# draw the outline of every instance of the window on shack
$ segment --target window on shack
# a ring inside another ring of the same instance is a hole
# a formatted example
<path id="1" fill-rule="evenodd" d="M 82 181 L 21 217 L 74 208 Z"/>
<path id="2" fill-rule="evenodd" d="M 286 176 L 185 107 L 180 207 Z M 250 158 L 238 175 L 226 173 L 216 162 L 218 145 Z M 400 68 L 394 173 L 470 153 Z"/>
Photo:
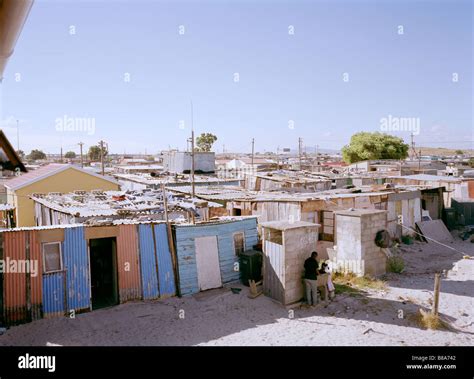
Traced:
<path id="1" fill-rule="evenodd" d="M 44 272 L 47 273 L 58 271 L 61 271 L 63 268 L 62 256 L 61 251 L 61 242 L 52 242 L 50 243 L 43 243 L 42 247 L 43 255 L 43 262 Z"/>
<path id="2" fill-rule="evenodd" d="M 244 233 L 242 232 L 238 232 L 233 235 L 235 255 L 238 256 L 244 252 L 245 250 L 245 242 Z"/>
<path id="3" fill-rule="evenodd" d="M 267 241 L 281 245 L 283 244 L 282 235 L 282 231 L 276 229 L 266 228 L 265 231 L 265 240 Z"/>

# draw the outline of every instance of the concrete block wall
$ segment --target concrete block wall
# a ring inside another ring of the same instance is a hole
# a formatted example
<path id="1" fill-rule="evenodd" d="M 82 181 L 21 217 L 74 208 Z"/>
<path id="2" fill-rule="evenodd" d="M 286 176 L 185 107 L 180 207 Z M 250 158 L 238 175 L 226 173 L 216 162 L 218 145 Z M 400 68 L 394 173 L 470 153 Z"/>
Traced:
<path id="1" fill-rule="evenodd" d="M 285 281 L 284 285 L 285 293 L 285 297 L 284 304 L 290 304 L 299 301 L 304 297 L 304 287 L 303 283 L 304 269 L 304 261 L 310 256 L 312 251 L 316 251 L 318 236 L 318 227 L 304 227 L 306 228 L 291 229 L 284 231 L 285 261 Z"/>
<path id="2" fill-rule="evenodd" d="M 361 276 L 365 275 L 374 276 L 378 276 L 386 273 L 387 258 L 383 251 L 375 243 L 376 232 L 387 228 L 387 211 L 380 210 L 358 209 L 353 210 L 336 212 L 336 222 L 337 246 L 336 256 L 338 263 L 345 264 L 349 271 Z"/>
<path id="3" fill-rule="evenodd" d="M 370 214 L 366 214 L 362 216 L 362 225 L 364 226 L 361 231 L 362 239 L 361 238 L 362 245 L 361 249 L 362 255 L 362 260 L 364 263 L 364 275 L 375 276 L 386 274 L 387 257 L 380 247 L 375 244 L 376 233 L 381 230 L 386 229 L 387 216 L 387 212 L 381 210 L 381 212 Z"/>

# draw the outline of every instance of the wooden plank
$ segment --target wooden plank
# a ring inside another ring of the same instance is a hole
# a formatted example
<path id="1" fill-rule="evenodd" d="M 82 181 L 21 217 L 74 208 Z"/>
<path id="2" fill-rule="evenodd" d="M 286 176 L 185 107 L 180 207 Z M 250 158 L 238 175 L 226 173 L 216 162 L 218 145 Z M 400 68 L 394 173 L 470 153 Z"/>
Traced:
<path id="1" fill-rule="evenodd" d="M 59 228 L 57 229 L 39 230 L 38 233 L 38 239 L 40 243 L 53 242 L 63 242 L 64 240 L 64 230 L 63 228 Z"/>
<path id="2" fill-rule="evenodd" d="M 440 286 L 440 274 L 438 273 L 435 274 L 434 294 L 434 302 L 432 310 L 432 312 L 434 315 L 438 315 L 439 302 Z"/>
<path id="3" fill-rule="evenodd" d="M 439 220 L 435 220 L 425 221 L 416 222 L 416 226 L 420 229 L 424 237 L 430 237 L 426 239 L 430 243 L 434 243 L 432 240 L 443 242 L 449 242 L 453 240 L 452 236 L 449 231 L 444 224 L 443 221 L 438 219 Z"/>
<path id="4" fill-rule="evenodd" d="M 119 227 L 120 226 L 117 225 L 113 226 L 106 226 L 90 227 L 86 227 L 85 230 L 85 239 L 93 239 L 102 238 L 117 237 L 119 234 Z"/>

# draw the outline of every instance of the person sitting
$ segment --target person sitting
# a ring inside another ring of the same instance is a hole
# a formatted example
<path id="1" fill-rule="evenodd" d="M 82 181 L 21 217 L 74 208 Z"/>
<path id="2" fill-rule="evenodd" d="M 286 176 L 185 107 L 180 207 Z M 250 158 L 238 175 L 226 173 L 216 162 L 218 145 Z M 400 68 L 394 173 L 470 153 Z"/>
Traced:
<path id="1" fill-rule="evenodd" d="M 309 306 L 316 305 L 317 301 L 317 296 L 318 292 L 317 285 L 318 267 L 319 265 L 317 259 L 318 255 L 316 251 L 313 251 L 310 257 L 305 260 L 304 266 L 305 272 L 304 279 L 306 291 L 306 301 Z"/>

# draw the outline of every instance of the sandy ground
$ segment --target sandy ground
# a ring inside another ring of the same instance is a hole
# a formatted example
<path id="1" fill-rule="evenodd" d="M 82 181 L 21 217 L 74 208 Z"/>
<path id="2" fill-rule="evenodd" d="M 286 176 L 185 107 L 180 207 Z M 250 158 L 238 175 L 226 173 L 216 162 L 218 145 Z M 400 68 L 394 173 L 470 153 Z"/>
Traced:
<path id="1" fill-rule="evenodd" d="M 248 288 L 240 285 L 233 285 L 243 288 L 240 294 L 234 294 L 227 288 L 207 291 L 191 297 L 169 299 L 151 302 L 134 302 L 79 315 L 75 318 L 45 319 L 10 328 L 0 338 L 0 345 L 97 345 L 101 346 L 118 345 L 364 345 L 435 345 L 439 346 L 474 345 L 474 260 L 463 259 L 461 254 L 431 243 L 416 242 L 412 245 L 403 245 L 403 256 L 406 262 L 406 269 L 404 274 L 387 274 L 388 291 L 366 291 L 362 296 L 338 295 L 332 302 L 308 309 L 300 307 L 288 309 L 263 296 L 253 299 L 247 298 Z M 430 308 L 433 295 L 434 272 L 445 270 L 441 285 L 440 310 L 443 318 L 450 321 L 453 331 L 433 331 L 420 328 L 412 318 L 422 308 Z M 470 255 L 474 255 L 474 243 L 457 239 L 449 245 Z"/>

